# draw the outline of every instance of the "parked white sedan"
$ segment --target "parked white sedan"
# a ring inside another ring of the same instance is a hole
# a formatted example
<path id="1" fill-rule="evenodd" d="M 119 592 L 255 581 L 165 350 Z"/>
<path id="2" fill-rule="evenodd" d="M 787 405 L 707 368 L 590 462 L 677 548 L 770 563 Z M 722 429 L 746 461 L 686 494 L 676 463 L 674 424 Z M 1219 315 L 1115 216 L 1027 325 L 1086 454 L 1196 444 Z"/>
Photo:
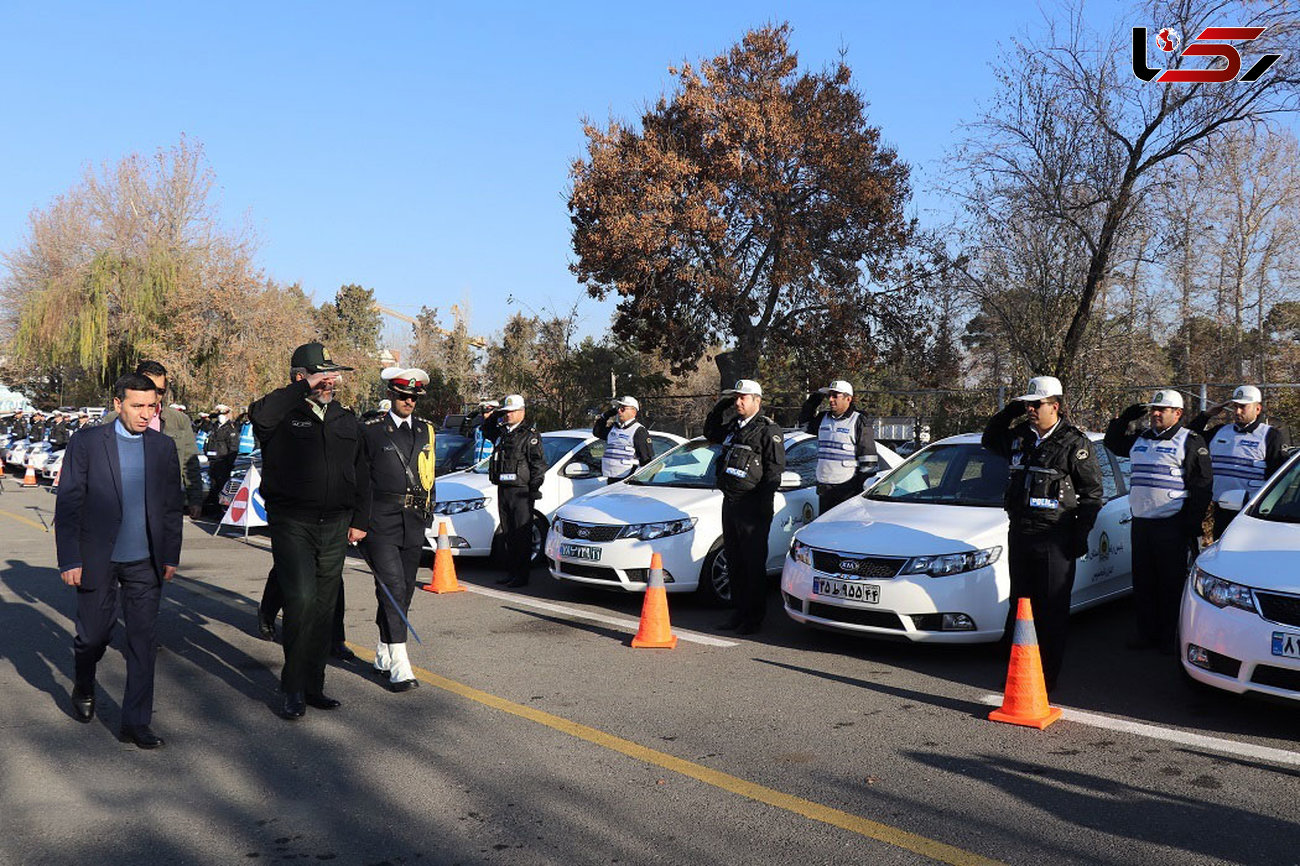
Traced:
<path id="1" fill-rule="evenodd" d="M 483 460 L 470 469 L 448 474 L 437 479 L 435 513 L 431 527 L 426 534 L 426 549 L 435 547 L 440 524 L 446 523 L 451 550 L 458 555 L 487 556 L 492 554 L 496 543 L 499 520 L 496 504 L 496 488 L 488 477 L 488 460 Z M 574 497 L 607 486 L 607 479 L 600 474 L 605 441 L 591 435 L 590 430 L 566 430 L 540 434 L 547 468 L 541 490 L 542 498 L 534 504 L 534 559 L 539 559 L 551 514 L 561 505 Z M 686 441 L 680 436 L 651 430 L 649 435 L 656 457 Z"/>
<path id="2" fill-rule="evenodd" d="M 1196 681 L 1235 693 L 1256 692 L 1300 701 L 1300 456 L 1293 456 L 1229 525 L 1220 539 L 1200 554 L 1184 590 L 1180 614 L 1179 649 L 1184 671 Z M 1231 505 L 1240 506 L 1245 497 L 1239 491 Z"/>
<path id="3" fill-rule="evenodd" d="M 783 568 L 781 586 L 785 611 L 793 620 L 813 626 L 894 639 L 959 643 L 991 642 L 1002 638 L 1009 603 L 1010 581 L 1006 558 L 1008 519 L 1002 505 L 1009 472 L 1006 460 L 982 448 L 978 434 L 964 434 L 932 443 L 875 484 L 865 495 L 845 502 L 796 534 Z M 1071 604 L 1072 612 L 1121 596 L 1131 590 L 1129 535 L 1130 512 L 1121 463 L 1101 445 L 1101 434 L 1091 434 L 1102 470 L 1106 501 L 1090 536 L 1089 553 L 1078 562 Z"/>
<path id="4" fill-rule="evenodd" d="M 560 580 L 634 592 L 644 592 L 652 553 L 662 556 L 666 589 L 671 592 L 699 591 L 713 600 L 729 600 L 730 592 L 721 521 L 722 494 L 715 489 L 716 461 L 721 448 L 700 437 L 649 465 L 627 481 L 577 498 L 557 511 L 545 546 L 551 574 Z M 792 533 L 817 517 L 815 478 L 817 439 L 805 432 L 785 434 L 786 470 L 774 502 L 775 512 L 768 543 L 768 571 L 778 571 Z M 878 446 L 882 468 L 894 467 L 902 460 L 886 446 Z"/>

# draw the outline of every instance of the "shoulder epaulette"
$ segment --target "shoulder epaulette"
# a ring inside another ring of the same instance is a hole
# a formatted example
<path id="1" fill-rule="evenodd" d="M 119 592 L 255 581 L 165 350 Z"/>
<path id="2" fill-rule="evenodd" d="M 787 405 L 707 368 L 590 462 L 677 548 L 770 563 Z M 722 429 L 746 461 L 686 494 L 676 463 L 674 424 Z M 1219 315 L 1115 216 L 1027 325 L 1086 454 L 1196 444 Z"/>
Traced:
<path id="1" fill-rule="evenodd" d="M 365 425 L 372 425 L 381 423 L 384 419 L 384 416 L 380 415 L 373 418 L 367 419 L 362 422 Z"/>

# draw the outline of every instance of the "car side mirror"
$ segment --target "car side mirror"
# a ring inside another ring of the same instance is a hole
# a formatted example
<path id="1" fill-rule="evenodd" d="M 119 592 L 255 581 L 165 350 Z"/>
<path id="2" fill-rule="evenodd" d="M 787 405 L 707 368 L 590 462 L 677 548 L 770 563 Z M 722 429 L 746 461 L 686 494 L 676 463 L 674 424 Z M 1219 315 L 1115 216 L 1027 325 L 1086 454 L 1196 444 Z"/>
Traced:
<path id="1" fill-rule="evenodd" d="M 779 490 L 793 490 L 804 486 L 802 477 L 796 472 L 792 471 L 784 471 L 781 476 Z"/>
<path id="2" fill-rule="evenodd" d="M 593 469 L 583 462 L 575 461 L 566 465 L 563 471 L 564 476 L 570 478 L 587 478 L 592 477 L 596 474 Z"/>
<path id="3" fill-rule="evenodd" d="M 1249 499 L 1251 495 L 1250 491 L 1240 488 L 1227 491 L 1217 498 L 1217 504 L 1224 509 L 1234 511 L 1240 511 Z"/>

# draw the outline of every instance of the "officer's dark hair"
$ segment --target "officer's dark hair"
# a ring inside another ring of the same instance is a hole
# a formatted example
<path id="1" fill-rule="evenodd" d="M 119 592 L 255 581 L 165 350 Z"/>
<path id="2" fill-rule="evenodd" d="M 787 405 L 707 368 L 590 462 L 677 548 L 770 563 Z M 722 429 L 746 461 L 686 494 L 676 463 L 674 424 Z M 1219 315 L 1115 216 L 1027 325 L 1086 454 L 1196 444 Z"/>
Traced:
<path id="1" fill-rule="evenodd" d="M 160 362 L 149 360 L 144 360 L 139 363 L 135 369 L 135 374 L 146 376 L 159 376 L 165 378 L 168 376 L 166 368 Z"/>
<path id="2" fill-rule="evenodd" d="M 113 385 L 113 396 L 118 400 L 125 400 L 127 390 L 154 392 L 156 387 L 153 382 L 142 374 L 132 373 L 121 376 Z"/>
<path id="3" fill-rule="evenodd" d="M 290 383 L 296 382 L 300 373 L 304 378 L 310 375 L 307 369 L 303 367 L 291 367 L 289 372 L 290 378 Z"/>

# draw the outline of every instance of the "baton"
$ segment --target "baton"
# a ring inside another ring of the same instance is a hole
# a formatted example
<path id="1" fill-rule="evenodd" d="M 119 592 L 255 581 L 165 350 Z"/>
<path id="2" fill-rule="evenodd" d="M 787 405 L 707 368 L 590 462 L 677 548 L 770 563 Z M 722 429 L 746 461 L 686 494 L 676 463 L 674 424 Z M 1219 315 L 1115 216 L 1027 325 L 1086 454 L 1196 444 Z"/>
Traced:
<path id="1" fill-rule="evenodd" d="M 412 635 L 419 644 L 423 645 L 423 642 L 405 614 L 403 614 L 390 591 L 376 575 L 375 582 L 384 592 L 389 601 Z"/>

